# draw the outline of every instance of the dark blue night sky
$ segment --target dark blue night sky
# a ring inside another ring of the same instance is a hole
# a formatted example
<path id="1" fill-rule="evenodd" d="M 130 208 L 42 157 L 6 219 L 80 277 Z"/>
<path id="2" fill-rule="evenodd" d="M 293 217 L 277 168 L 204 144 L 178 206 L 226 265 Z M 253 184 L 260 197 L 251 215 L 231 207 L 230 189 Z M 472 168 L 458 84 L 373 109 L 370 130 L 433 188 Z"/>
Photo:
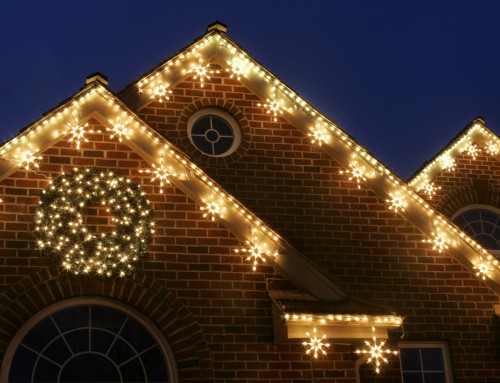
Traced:
<path id="1" fill-rule="evenodd" d="M 500 134 L 500 2 L 496 1 L 238 1 L 90 1 L 46 0 L 16 1 L 3 1 L 0 11 L 0 37 L 2 52 L 0 63 L 0 139 L 5 140 L 77 91 L 82 86 L 87 75 L 99 70 L 110 77 L 110 89 L 118 91 L 204 33 L 207 25 L 218 19 L 228 25 L 228 35 L 241 45 L 254 57 L 319 110 L 337 123 L 402 178 L 407 178 L 446 144 L 466 125 L 478 115 L 485 117 L 488 128 Z"/>

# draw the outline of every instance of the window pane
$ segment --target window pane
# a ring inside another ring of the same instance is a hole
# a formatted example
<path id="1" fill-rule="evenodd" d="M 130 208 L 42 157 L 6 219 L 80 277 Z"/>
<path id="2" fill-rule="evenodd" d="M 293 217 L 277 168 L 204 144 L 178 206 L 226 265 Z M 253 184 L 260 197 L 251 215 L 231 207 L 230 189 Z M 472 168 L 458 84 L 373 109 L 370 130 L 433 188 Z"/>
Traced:
<path id="1" fill-rule="evenodd" d="M 228 124 L 227 122 L 220 118 L 215 116 L 212 116 L 212 120 L 213 128 L 217 130 L 221 135 L 226 136 L 233 136 L 233 132 L 231 128 Z"/>
<path id="2" fill-rule="evenodd" d="M 209 116 L 204 116 L 206 117 L 203 117 L 197 121 L 195 123 L 192 128 L 192 134 L 203 135 L 204 135 L 207 130 L 211 127 L 210 121 L 211 123 Z"/>
<path id="3" fill-rule="evenodd" d="M 9 382 L 17 383 L 21 382 L 44 383 L 60 381 L 65 383 L 88 382 L 147 382 L 168 382 L 168 369 L 159 346 L 151 334 L 134 318 L 121 311 L 104 306 L 92 305 L 73 306 L 54 313 L 41 320 L 29 331 L 15 352 L 9 372 Z M 29 343 L 32 350 L 29 350 L 23 345 Z M 66 329 L 62 335 L 57 327 Z M 53 325 L 55 320 L 59 326 Z"/>
<path id="4" fill-rule="evenodd" d="M 423 369 L 425 371 L 444 371 L 443 361 L 442 350 L 439 348 L 422 348 L 421 350 Z"/>
<path id="5" fill-rule="evenodd" d="M 500 237 L 496 233 L 500 227 L 500 215 L 495 211 L 483 208 L 473 208 L 466 211 L 457 216 L 453 221 L 457 226 L 461 227 L 464 231 L 481 245 L 490 250 L 500 250 Z"/>
<path id="6" fill-rule="evenodd" d="M 420 372 L 404 372 L 403 375 L 403 382 L 406 383 L 424 383 L 423 380 L 422 373 Z"/>
<path id="7" fill-rule="evenodd" d="M 402 348 L 400 351 L 401 365 L 403 371 L 421 371 L 422 367 L 421 368 L 420 353 L 420 349 L 416 348 Z"/>
<path id="8" fill-rule="evenodd" d="M 443 372 L 425 372 L 424 375 L 425 383 L 446 383 L 446 381 L 445 376 Z"/>

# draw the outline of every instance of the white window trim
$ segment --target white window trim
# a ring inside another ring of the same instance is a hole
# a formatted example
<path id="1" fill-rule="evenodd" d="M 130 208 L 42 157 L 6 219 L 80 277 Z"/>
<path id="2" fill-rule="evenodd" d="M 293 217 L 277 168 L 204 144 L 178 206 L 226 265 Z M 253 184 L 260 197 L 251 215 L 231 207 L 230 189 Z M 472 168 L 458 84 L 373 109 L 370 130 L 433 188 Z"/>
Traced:
<path id="1" fill-rule="evenodd" d="M 152 336 L 156 341 L 164 357 L 168 368 L 169 382 L 178 383 L 178 375 L 175 358 L 172 350 L 158 328 L 151 321 L 138 311 L 121 303 L 104 298 L 98 297 L 93 298 L 79 297 L 58 302 L 43 309 L 30 318 L 27 322 L 22 325 L 11 341 L 6 350 L 0 373 L 0 383 L 8 383 L 10 369 L 14 354 L 24 338 L 32 328 L 47 316 L 66 308 L 82 305 L 98 305 L 113 308 L 129 315 L 136 320 L 150 332 Z"/>
<path id="2" fill-rule="evenodd" d="M 228 113 L 221 109 L 213 108 L 207 107 L 209 108 L 204 108 L 197 111 L 189 117 L 187 125 L 187 133 L 190 141 L 195 148 L 202 153 L 210 157 L 225 157 L 230 155 L 235 152 L 240 145 L 242 137 L 241 130 L 238 123 L 234 117 Z M 215 155 L 211 155 L 204 152 L 199 149 L 195 144 L 192 137 L 192 129 L 194 124 L 201 118 L 205 116 L 209 116 L 211 115 L 216 116 L 222 119 L 228 123 L 232 130 L 234 135 L 234 140 L 232 146 L 225 152 L 221 154 Z"/>
<path id="3" fill-rule="evenodd" d="M 492 211 L 498 214 L 500 214 L 500 209 L 495 207 L 495 206 L 483 204 L 471 204 L 463 207 L 458 210 L 452 215 L 451 219 L 452 221 L 458 216 L 467 211 L 477 209 L 483 209 Z"/>
<path id="4" fill-rule="evenodd" d="M 472 204 L 463 207 L 458 210 L 452 215 L 451 219 L 452 223 L 455 219 L 455 218 L 467 211 L 471 210 L 480 209 L 489 210 L 496 213 L 500 215 L 500 209 L 495 207 L 495 206 L 483 204 Z M 498 259 L 500 259 L 500 250 L 489 249 L 485 249 Z"/>
<path id="5" fill-rule="evenodd" d="M 442 350 L 444 370 L 445 372 L 446 383 L 453 383 L 453 377 L 451 365 L 450 355 L 447 342 L 398 342 L 398 346 L 400 350 L 404 348 L 439 348 Z M 403 373 L 402 368 L 400 368 L 401 372 L 401 380 L 403 383 Z"/>

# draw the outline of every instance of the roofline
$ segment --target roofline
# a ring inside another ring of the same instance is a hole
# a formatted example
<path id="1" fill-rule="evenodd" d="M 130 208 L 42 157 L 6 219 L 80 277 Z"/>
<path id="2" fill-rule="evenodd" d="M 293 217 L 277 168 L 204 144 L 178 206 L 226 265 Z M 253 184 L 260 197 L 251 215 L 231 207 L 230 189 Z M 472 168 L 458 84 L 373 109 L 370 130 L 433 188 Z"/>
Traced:
<path id="1" fill-rule="evenodd" d="M 319 147 L 324 150 L 342 166 L 348 168 L 354 162 L 371 170 L 374 175 L 363 181 L 381 198 L 390 203 L 394 193 L 400 194 L 410 202 L 405 210 L 396 212 L 415 225 L 430 243 L 440 230 L 456 242 L 456 249 L 449 250 L 454 258 L 471 271 L 486 264 L 496 267 L 486 283 L 500 294 L 500 264 L 491 254 L 454 225 L 444 216 L 433 208 L 404 181 L 392 172 L 388 167 L 373 156 L 353 138 L 341 129 L 330 119 L 319 112 L 258 62 L 236 43 L 224 34 L 219 33 L 208 34 L 199 39 L 197 45 L 190 46 L 162 66 L 158 67 L 137 83 L 137 92 L 127 94 L 127 102 L 137 102 L 136 107 L 146 105 L 150 100 L 142 90 L 150 85 L 154 87 L 157 81 L 175 84 L 183 78 L 189 76 L 189 71 L 180 69 L 194 63 L 193 57 L 199 57 L 203 51 L 203 66 L 215 57 L 225 61 L 236 58 L 244 60 L 249 68 L 247 76 L 241 78 L 242 83 L 247 85 L 261 98 L 276 102 L 281 102 L 286 119 L 307 136 L 321 128 L 326 138 L 333 138 L 328 142 L 318 142 Z M 126 92 L 132 92 L 130 86 Z"/>
<path id="2" fill-rule="evenodd" d="M 259 237 L 267 238 L 271 242 L 269 247 L 284 250 L 283 254 L 277 257 L 276 264 L 282 273 L 303 288 L 320 299 L 336 300 L 345 297 L 346 293 L 335 284 L 324 272 L 268 226 L 251 211 L 233 197 L 192 162 L 185 154 L 152 128 L 144 121 L 110 90 L 97 80 L 84 87 L 74 95 L 48 112 L 41 118 L 22 130 L 23 132 L 12 138 L 0 147 L 0 155 L 4 157 L 13 150 L 21 147 L 28 137 L 36 135 L 38 131 L 55 124 L 64 125 L 63 121 L 74 104 L 82 109 L 91 97 L 96 94 L 112 105 L 121 112 L 128 114 L 136 126 L 139 133 L 142 129 L 148 132 L 142 142 L 138 139 L 131 143 L 132 149 L 137 151 L 148 162 L 153 163 L 154 154 L 148 151 L 151 140 L 158 145 L 162 142 L 161 147 L 167 150 L 172 161 L 176 161 L 176 167 L 191 171 L 192 175 L 183 179 L 179 177 L 171 179 L 171 183 L 200 205 L 202 198 L 192 193 L 208 188 L 227 199 L 227 210 L 232 209 L 234 215 L 248 221 L 247 226 L 240 224 L 234 224 L 234 217 L 219 217 L 228 230 L 243 242 L 244 240 L 255 241 L 252 228 L 259 230 Z M 10 161 L 0 162 L 0 179 L 9 175 L 17 166 Z M 50 146 L 58 138 L 51 135 L 40 134 L 39 138 L 41 151 Z M 101 114 L 95 105 L 90 113 L 87 109 L 80 117 L 80 121 L 84 121 L 94 117 L 98 119 Z M 310 278 L 300 278 L 305 273 L 309 274 Z M 107 121 L 99 121 L 105 125 Z"/>
<path id="3" fill-rule="evenodd" d="M 411 183 L 411 181 L 415 179 L 424 169 L 438 157 L 452 147 L 455 143 L 459 141 L 461 137 L 466 135 L 469 130 L 477 123 L 481 124 L 482 126 L 486 128 L 485 121 L 482 116 L 478 116 L 464 127 L 440 150 L 432 157 L 429 159 L 424 161 L 424 163 L 407 179 L 407 183 Z"/>

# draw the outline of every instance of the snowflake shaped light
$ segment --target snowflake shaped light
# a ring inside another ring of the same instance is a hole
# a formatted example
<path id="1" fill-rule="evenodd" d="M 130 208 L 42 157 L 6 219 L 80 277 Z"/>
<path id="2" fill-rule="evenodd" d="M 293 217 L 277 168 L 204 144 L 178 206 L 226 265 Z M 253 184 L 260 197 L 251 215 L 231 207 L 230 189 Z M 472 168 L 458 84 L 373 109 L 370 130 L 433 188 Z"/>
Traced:
<path id="1" fill-rule="evenodd" d="M 106 130 L 111 133 L 110 138 L 112 139 L 117 136 L 119 142 L 121 143 L 124 139 L 130 139 L 129 135 L 130 131 L 131 130 L 127 128 L 127 124 L 126 122 L 122 122 L 119 117 L 116 117 L 115 121 L 110 121 L 111 125 L 112 123 L 112 128 L 107 128 Z"/>
<path id="2" fill-rule="evenodd" d="M 313 144 L 317 143 L 321 147 L 323 143 L 327 143 L 330 139 L 331 135 L 330 134 L 326 128 L 318 124 L 314 127 L 315 128 L 310 127 L 311 133 L 308 133 L 308 136 L 311 137 L 311 141 Z"/>
<path id="3" fill-rule="evenodd" d="M 148 89 L 148 92 L 150 96 L 150 100 L 156 99 L 157 100 L 162 103 L 167 101 L 170 100 L 170 96 L 173 92 L 169 89 L 170 85 L 171 84 L 165 83 L 164 83 L 160 80 L 156 80 L 151 83 Z"/>
<path id="4" fill-rule="evenodd" d="M 67 123 L 68 128 L 63 134 L 67 135 L 70 137 L 67 142 L 75 143 L 76 149 L 80 149 L 82 143 L 90 142 L 86 136 L 89 134 L 98 133 L 101 131 L 94 131 L 93 129 L 89 129 L 89 124 L 88 122 L 81 124 L 79 120 L 78 114 L 75 110 L 73 123 Z"/>
<path id="5" fill-rule="evenodd" d="M 375 366 L 375 370 L 377 374 L 379 374 L 382 363 L 388 363 L 388 360 L 385 355 L 389 356 L 393 355 L 397 355 L 400 353 L 396 350 L 391 350 L 385 346 L 385 340 L 377 340 L 375 333 L 375 328 L 372 326 L 373 336 L 371 341 L 364 341 L 366 347 L 362 349 L 357 349 L 355 354 L 368 356 L 367 363 L 371 363 Z"/>
<path id="6" fill-rule="evenodd" d="M 354 179 L 356 180 L 358 189 L 362 188 L 361 187 L 361 181 L 365 182 L 369 176 L 373 176 L 375 172 L 367 172 L 364 166 L 359 166 L 357 162 L 358 161 L 352 161 L 349 165 L 350 169 L 346 170 L 340 170 L 339 173 L 342 174 L 348 174 L 349 176 L 348 180 L 351 181 Z"/>
<path id="7" fill-rule="evenodd" d="M 28 143 L 27 148 L 24 149 L 18 148 L 16 153 L 13 156 L 18 166 L 25 169 L 25 170 L 29 170 L 38 169 L 39 167 L 38 161 L 42 160 L 44 157 L 37 155 L 38 149 L 31 149 L 31 145 L 32 144 Z"/>
<path id="8" fill-rule="evenodd" d="M 474 159 L 476 159 L 476 156 L 479 155 L 480 151 L 480 148 L 475 144 L 471 144 L 467 146 L 466 150 L 468 155 L 472 157 Z"/>
<path id="9" fill-rule="evenodd" d="M 477 271 L 475 275 L 480 278 L 486 281 L 486 277 L 490 277 L 489 273 L 494 270 L 490 262 L 481 258 L 479 263 L 473 267 Z"/>
<path id="10" fill-rule="evenodd" d="M 280 100 L 276 99 L 276 95 L 274 94 L 273 94 L 271 99 L 267 98 L 265 103 L 258 103 L 257 106 L 261 107 L 266 109 L 266 114 L 268 114 L 272 116 L 274 122 L 277 122 L 279 117 L 284 114 L 283 113 L 284 108 L 283 105 L 283 100 Z"/>
<path id="11" fill-rule="evenodd" d="M 198 63 L 191 63 L 190 68 L 186 70 L 183 70 L 183 73 L 193 74 L 193 80 L 199 80 L 201 89 L 203 88 L 206 81 L 211 79 L 210 75 L 220 72 L 217 70 L 213 70 L 209 69 L 210 63 L 204 64 L 200 56 Z"/>
<path id="12" fill-rule="evenodd" d="M 441 165 L 444 170 L 453 171 L 455 170 L 456 163 L 455 160 L 448 156 L 444 156 L 441 161 Z"/>
<path id="13" fill-rule="evenodd" d="M 439 186 L 435 186 L 435 184 L 431 182 L 427 181 L 422 185 L 421 192 L 422 192 L 427 195 L 431 200 L 433 196 L 436 195 L 436 191 L 441 189 L 441 187 Z"/>
<path id="14" fill-rule="evenodd" d="M 433 239 L 426 239 L 422 241 L 425 243 L 430 243 L 434 246 L 431 249 L 436 250 L 440 253 L 442 253 L 446 250 L 448 250 L 450 245 L 454 246 L 455 245 L 455 241 L 451 240 L 447 237 L 446 233 L 442 231 L 439 227 L 436 227 L 435 231 L 432 232 Z"/>
<path id="15" fill-rule="evenodd" d="M 308 332 L 306 332 L 306 336 L 310 338 L 302 343 L 302 345 L 307 348 L 305 354 L 308 355 L 312 355 L 316 360 L 319 354 L 323 355 L 323 356 L 327 355 L 326 349 L 330 347 L 330 343 L 325 343 L 326 339 L 326 335 L 324 335 L 320 338 L 317 337 L 317 330 L 314 326 L 312 335 Z"/>
<path id="16" fill-rule="evenodd" d="M 161 157 L 156 165 L 154 162 L 152 165 L 152 169 L 139 170 L 140 173 L 147 173 L 152 175 L 151 182 L 155 182 L 158 181 L 160 186 L 159 192 L 163 194 L 163 188 L 167 185 L 171 184 L 170 179 L 171 176 L 175 177 L 180 176 L 172 171 L 172 166 L 168 166 L 166 165 L 163 157 Z"/>
<path id="17" fill-rule="evenodd" d="M 246 260 L 253 263 L 252 271 L 256 271 L 259 263 L 266 263 L 266 257 L 277 257 L 278 253 L 277 251 L 273 251 L 267 248 L 267 243 L 259 243 L 257 237 L 255 228 L 253 231 L 254 235 L 254 239 L 253 242 L 245 241 L 246 247 L 234 250 L 235 253 L 243 253 L 247 256 Z"/>
<path id="18" fill-rule="evenodd" d="M 233 60 L 228 63 L 229 67 L 225 71 L 230 73 L 230 78 L 236 78 L 239 82 L 241 78 L 242 77 L 246 77 L 248 70 L 248 61 L 237 58 L 233 58 Z"/>
<path id="19" fill-rule="evenodd" d="M 385 201 L 389 204 L 389 210 L 394 210 L 395 213 L 402 211 L 404 212 L 408 204 L 405 200 L 407 198 L 403 195 L 402 195 L 399 191 L 395 193 L 389 193 L 390 198 Z"/>
<path id="20" fill-rule="evenodd" d="M 204 205 L 200 207 L 200 210 L 204 211 L 203 217 L 208 218 L 212 221 L 215 221 L 217 217 L 224 218 L 223 214 L 226 209 L 222 200 L 223 199 L 216 200 L 213 194 L 211 194 L 209 199 L 202 198 Z"/>
<path id="21" fill-rule="evenodd" d="M 492 141 L 491 141 L 489 142 L 488 142 L 486 150 L 488 153 L 489 154 L 493 156 L 499 153 L 500 152 L 500 148 L 498 144 Z"/>

